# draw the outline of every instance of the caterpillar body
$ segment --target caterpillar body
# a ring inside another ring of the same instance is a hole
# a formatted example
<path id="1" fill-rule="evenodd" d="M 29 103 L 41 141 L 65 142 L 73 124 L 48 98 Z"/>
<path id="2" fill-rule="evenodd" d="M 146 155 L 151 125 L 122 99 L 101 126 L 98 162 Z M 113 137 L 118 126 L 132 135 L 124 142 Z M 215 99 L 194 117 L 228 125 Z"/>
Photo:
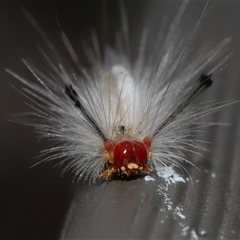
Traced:
<path id="1" fill-rule="evenodd" d="M 26 12 L 31 22 L 37 29 L 49 48 L 50 54 L 39 48 L 48 65 L 48 69 L 41 70 L 25 60 L 24 63 L 39 83 L 32 83 L 10 70 L 6 70 L 24 84 L 22 92 L 31 102 L 32 111 L 26 114 L 34 120 L 18 121 L 24 124 L 32 126 L 44 137 L 54 142 L 56 145 L 42 151 L 43 161 L 59 160 L 59 164 L 65 165 L 63 171 L 72 170 L 78 180 L 83 178 L 94 182 L 99 178 L 108 179 L 115 175 L 126 176 L 137 176 L 147 174 L 162 166 L 172 165 L 184 169 L 182 162 L 193 163 L 185 157 L 185 152 L 193 153 L 205 149 L 198 144 L 202 141 L 191 138 L 200 131 L 199 119 L 226 106 L 231 103 L 213 103 L 204 108 L 200 105 L 191 106 L 192 101 L 212 85 L 212 74 L 223 65 L 227 57 L 222 60 L 208 73 L 203 72 L 207 64 L 215 61 L 219 58 L 219 54 L 230 39 L 225 39 L 221 42 L 209 53 L 196 59 L 185 69 L 178 73 L 179 66 L 184 58 L 190 44 L 192 36 L 201 20 L 203 13 L 191 34 L 186 42 L 178 41 L 179 23 L 187 4 L 184 2 L 174 20 L 167 35 L 162 42 L 153 47 L 153 53 L 150 61 L 144 61 L 144 48 L 147 43 L 146 33 L 142 38 L 139 48 L 138 58 L 132 63 L 123 49 L 106 46 L 102 54 L 99 48 L 97 38 L 93 38 L 93 51 L 89 52 L 89 61 L 91 65 L 90 69 L 83 68 L 73 48 L 63 32 L 62 38 L 73 61 L 73 66 L 67 64 L 43 31 L 39 27 L 33 18 Z M 123 32 L 127 35 L 127 24 L 123 25 Z M 125 34 L 117 39 L 124 42 Z M 190 84 L 193 80 L 196 84 Z"/>

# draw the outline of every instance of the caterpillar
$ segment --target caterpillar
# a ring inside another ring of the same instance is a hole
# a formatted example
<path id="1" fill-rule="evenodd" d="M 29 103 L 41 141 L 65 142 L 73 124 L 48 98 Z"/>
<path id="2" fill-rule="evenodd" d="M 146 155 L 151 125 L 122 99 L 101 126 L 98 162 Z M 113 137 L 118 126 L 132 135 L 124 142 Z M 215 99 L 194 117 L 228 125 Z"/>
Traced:
<path id="1" fill-rule="evenodd" d="M 48 67 L 42 69 L 25 60 L 23 62 L 38 82 L 33 83 L 11 70 L 5 70 L 25 86 L 20 92 L 28 98 L 32 112 L 27 112 L 28 120 L 17 120 L 17 122 L 34 127 L 41 136 L 51 141 L 55 145 L 41 151 L 42 162 L 58 160 L 58 164 L 63 165 L 63 173 L 69 170 L 74 172 L 74 176 L 78 180 L 82 179 L 94 182 L 99 178 L 109 179 L 115 176 L 131 177 L 149 174 L 162 166 L 173 166 L 185 169 L 183 163 L 194 165 L 184 154 L 205 150 L 201 145 L 201 140 L 192 138 L 201 131 L 202 124 L 197 121 L 209 114 L 218 111 L 232 103 L 211 103 L 206 106 L 191 104 L 194 100 L 214 83 L 214 73 L 220 69 L 228 59 L 229 55 L 219 60 L 222 50 L 229 42 L 230 38 L 224 39 L 207 54 L 198 58 L 189 64 L 187 68 L 180 71 L 180 67 L 191 45 L 192 39 L 198 28 L 208 4 L 206 4 L 194 28 L 190 33 L 186 41 L 179 41 L 180 33 L 179 29 L 181 20 L 187 6 L 187 1 L 184 1 L 169 28 L 168 32 L 161 41 L 157 40 L 153 46 L 150 58 L 145 58 L 145 49 L 148 44 L 147 33 L 143 31 L 136 60 L 132 61 L 129 55 L 130 48 L 126 42 L 129 36 L 127 20 L 123 8 L 120 3 L 120 10 L 122 14 L 122 33 L 115 38 L 121 43 L 114 47 L 107 44 L 103 48 L 99 47 L 97 36 L 93 35 L 92 42 L 92 49 L 85 49 L 90 68 L 83 67 L 77 54 L 62 29 L 62 39 L 71 58 L 71 63 L 65 61 L 58 50 L 30 14 L 24 10 L 25 14 L 36 29 L 47 45 L 47 49 L 38 47 Z M 210 72 L 203 72 L 207 65 L 217 62 Z M 214 123 L 205 123 L 204 127 L 212 125 Z"/>

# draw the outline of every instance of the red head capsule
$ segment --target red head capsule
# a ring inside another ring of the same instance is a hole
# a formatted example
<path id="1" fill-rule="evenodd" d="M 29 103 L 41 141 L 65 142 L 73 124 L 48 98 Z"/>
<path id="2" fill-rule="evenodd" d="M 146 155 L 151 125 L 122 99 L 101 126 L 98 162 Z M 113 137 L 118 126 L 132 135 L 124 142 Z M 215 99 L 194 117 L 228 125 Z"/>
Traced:
<path id="1" fill-rule="evenodd" d="M 151 171 L 148 165 L 148 160 L 151 156 L 151 152 L 149 151 L 151 146 L 152 140 L 147 137 L 142 141 L 131 138 L 126 138 L 118 140 L 108 140 L 105 144 L 105 159 L 112 165 L 108 169 L 101 174 L 101 177 L 110 178 L 113 173 L 117 172 L 126 175 L 131 175 L 143 172 L 149 172 Z"/>

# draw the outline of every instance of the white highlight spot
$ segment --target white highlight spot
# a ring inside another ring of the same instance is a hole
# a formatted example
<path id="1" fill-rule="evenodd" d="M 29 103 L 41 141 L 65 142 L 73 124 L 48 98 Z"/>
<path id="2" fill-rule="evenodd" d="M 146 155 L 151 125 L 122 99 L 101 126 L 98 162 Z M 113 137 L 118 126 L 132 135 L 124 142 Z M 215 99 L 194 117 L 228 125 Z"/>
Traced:
<path id="1" fill-rule="evenodd" d="M 146 181 L 157 181 L 155 179 L 150 176 L 145 176 L 144 179 Z"/>
<path id="2" fill-rule="evenodd" d="M 214 174 L 213 172 L 211 175 L 212 178 L 215 178 L 216 176 L 215 172 Z"/>
<path id="3" fill-rule="evenodd" d="M 182 214 L 179 212 L 177 212 L 177 214 L 180 218 L 185 219 L 186 217 Z"/>
<path id="4" fill-rule="evenodd" d="M 201 230 L 200 233 L 202 236 L 207 234 L 208 233 L 204 230 Z"/>
<path id="5" fill-rule="evenodd" d="M 167 205 L 167 210 L 172 210 L 172 205 L 168 204 L 170 205 Z"/>
<path id="6" fill-rule="evenodd" d="M 183 207 L 181 206 L 177 206 L 175 209 L 175 214 L 179 216 L 181 219 L 185 219 L 186 218 L 184 214 L 183 216 Z"/>
<path id="7" fill-rule="evenodd" d="M 195 230 L 192 230 L 190 233 L 190 240 L 198 240 L 198 235 L 197 235 Z"/>
<path id="8" fill-rule="evenodd" d="M 174 168 L 172 167 L 174 166 L 170 166 L 166 167 L 161 167 L 158 169 L 156 169 L 157 173 L 158 176 L 163 178 L 168 184 L 173 184 L 174 182 L 174 184 L 178 182 L 184 182 L 184 183 L 186 182 L 185 179 L 175 172 Z"/>
<path id="9" fill-rule="evenodd" d="M 190 227 L 189 226 L 185 226 L 187 227 L 182 228 L 182 235 L 185 236 L 186 236 Z"/>

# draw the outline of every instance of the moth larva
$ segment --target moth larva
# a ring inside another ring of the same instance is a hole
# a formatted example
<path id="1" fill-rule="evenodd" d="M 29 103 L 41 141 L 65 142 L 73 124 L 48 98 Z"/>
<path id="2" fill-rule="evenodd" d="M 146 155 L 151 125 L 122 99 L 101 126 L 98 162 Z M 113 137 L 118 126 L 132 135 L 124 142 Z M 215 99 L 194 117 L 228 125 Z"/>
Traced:
<path id="1" fill-rule="evenodd" d="M 78 180 L 82 178 L 96 181 L 98 177 L 108 179 L 115 175 L 127 176 L 148 174 L 161 166 L 172 165 L 183 169 L 182 162 L 193 163 L 184 156 L 184 152 L 195 152 L 203 149 L 199 144 L 200 140 L 191 139 L 201 126 L 197 122 L 200 118 L 219 110 L 232 103 L 219 104 L 215 103 L 206 107 L 198 106 L 189 106 L 193 100 L 212 85 L 212 74 L 222 66 L 227 59 L 223 59 L 211 72 L 205 73 L 203 72 L 207 64 L 217 60 L 221 51 L 230 39 L 225 39 L 216 46 L 212 51 L 190 63 L 188 68 L 178 72 L 179 68 L 187 52 L 207 5 L 186 42 L 178 41 L 179 24 L 187 5 L 184 1 L 160 47 L 153 46 L 153 56 L 150 62 L 144 60 L 144 49 L 147 42 L 146 34 L 143 35 L 139 48 L 138 58 L 133 63 L 121 48 L 114 49 L 106 45 L 102 53 L 98 45 L 97 36 L 93 37 L 93 50 L 88 52 L 88 57 L 91 67 L 86 69 L 81 65 L 77 54 L 63 32 L 62 38 L 73 61 L 71 64 L 66 64 L 60 53 L 31 16 L 26 11 L 26 14 L 47 44 L 49 53 L 41 48 L 39 48 L 48 65 L 48 69 L 42 69 L 24 60 L 23 62 L 39 83 L 32 83 L 10 70 L 8 72 L 25 85 L 22 92 L 30 100 L 33 111 L 28 116 L 33 116 L 35 120 L 20 121 L 25 124 L 32 126 L 44 137 L 54 142 L 56 145 L 42 151 L 43 161 L 59 160 L 61 165 L 66 163 L 63 171 L 72 170 Z M 123 13 L 123 36 L 116 39 L 123 42 L 126 38 L 127 30 L 126 19 Z M 192 85 L 191 80 L 197 82 Z"/>

